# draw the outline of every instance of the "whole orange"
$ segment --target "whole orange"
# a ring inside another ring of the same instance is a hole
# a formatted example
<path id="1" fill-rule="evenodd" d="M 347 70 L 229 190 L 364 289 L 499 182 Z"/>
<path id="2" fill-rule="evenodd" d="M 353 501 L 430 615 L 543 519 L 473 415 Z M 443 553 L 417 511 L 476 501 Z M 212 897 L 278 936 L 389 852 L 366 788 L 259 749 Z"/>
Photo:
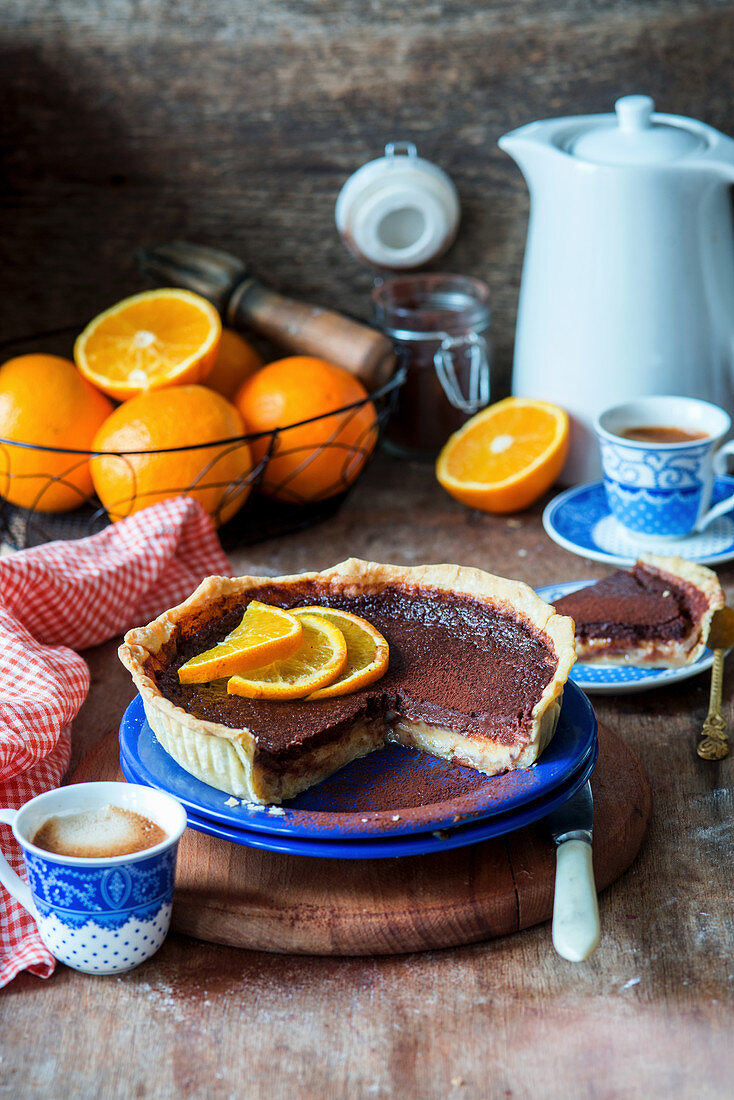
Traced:
<path id="1" fill-rule="evenodd" d="M 248 433 L 270 433 L 279 429 L 263 478 L 262 492 L 279 500 L 300 503 L 322 500 L 341 492 L 354 482 L 377 441 L 377 418 L 375 409 L 363 385 L 343 368 L 316 358 L 297 356 L 276 361 L 264 367 L 246 381 L 236 395 L 235 402 L 243 417 Z M 265 435 L 252 443 L 253 457 L 257 463 L 267 455 L 273 436 Z M 345 412 L 335 411 L 360 402 L 364 403 Z"/>
<path id="2" fill-rule="evenodd" d="M 222 396 L 204 386 L 186 385 L 151 391 L 133 398 L 119 406 L 102 425 L 94 439 L 94 450 L 113 453 L 96 456 L 91 461 L 94 489 L 111 518 L 116 521 L 158 501 L 183 494 L 196 498 L 218 524 L 227 521 L 242 505 L 251 491 L 247 479 L 252 467 L 250 450 L 245 442 L 220 445 L 220 441 L 244 435 L 242 419 L 236 408 Z"/>
<path id="3" fill-rule="evenodd" d="M 0 368 L 0 438 L 37 445 L 32 450 L 0 442 L 0 494 L 13 504 L 49 512 L 64 512 L 78 507 L 93 491 L 88 456 L 83 453 L 58 453 L 40 448 L 65 448 L 82 452 L 91 451 L 95 432 L 113 409 L 113 404 L 80 375 L 74 364 L 65 358 L 43 354 L 28 354 L 8 360 Z"/>
<path id="4" fill-rule="evenodd" d="M 205 380 L 206 385 L 220 393 L 228 399 L 233 400 L 237 392 L 247 378 L 263 366 L 263 359 L 255 349 L 238 333 L 231 329 L 223 328 L 214 367 Z"/>

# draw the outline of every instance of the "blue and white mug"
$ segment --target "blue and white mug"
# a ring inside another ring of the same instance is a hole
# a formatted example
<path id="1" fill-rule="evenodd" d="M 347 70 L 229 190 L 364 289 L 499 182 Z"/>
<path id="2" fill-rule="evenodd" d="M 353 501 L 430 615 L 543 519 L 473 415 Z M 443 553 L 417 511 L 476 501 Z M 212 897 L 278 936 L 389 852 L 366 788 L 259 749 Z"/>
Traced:
<path id="1" fill-rule="evenodd" d="M 702 400 L 678 396 L 651 396 L 636 399 L 606 410 L 597 417 L 595 427 L 600 444 L 605 490 L 611 513 L 624 528 L 649 540 L 681 538 L 701 530 L 716 518 L 734 509 L 734 494 L 714 506 L 710 506 L 715 476 L 727 472 L 726 456 L 734 452 L 734 441 L 721 445 L 731 426 L 731 419 L 723 409 Z M 700 437 L 678 442 L 646 442 L 624 438 L 623 432 L 641 428 L 675 428 Z"/>
<path id="2" fill-rule="evenodd" d="M 10 825 L 24 856 L 28 885 L 17 875 L 0 852 L 0 883 L 35 917 L 43 943 L 58 960 L 79 971 L 95 974 L 121 973 L 140 964 L 156 952 L 165 939 L 170 923 L 178 842 L 186 827 L 186 811 L 174 797 L 144 786 L 119 782 L 93 782 L 68 785 L 35 797 L 18 810 L 0 808 L 0 822 Z M 122 855 L 89 858 L 52 853 L 32 843 L 40 827 L 53 816 L 105 809 L 108 805 L 130 810 L 152 821 L 163 830 L 166 839 L 152 847 Z"/>

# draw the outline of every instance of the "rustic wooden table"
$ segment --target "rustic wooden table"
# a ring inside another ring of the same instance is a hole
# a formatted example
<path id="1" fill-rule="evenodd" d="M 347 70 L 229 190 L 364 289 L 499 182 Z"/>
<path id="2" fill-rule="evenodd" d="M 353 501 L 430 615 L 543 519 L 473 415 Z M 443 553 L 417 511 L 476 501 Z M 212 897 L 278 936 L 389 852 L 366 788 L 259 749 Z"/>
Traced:
<path id="1" fill-rule="evenodd" d="M 473 946 L 423 954 L 373 958 L 284 957 L 219 947 L 172 934 L 154 960 L 121 977 L 89 978 L 60 966 L 48 982 L 21 974 L 0 997 L 0 1097 L 249 1097 L 334 1097 L 718 1097 L 729 1096 L 734 1065 L 731 1029 L 734 1016 L 734 923 L 732 919 L 732 756 L 718 764 L 699 761 L 694 747 L 707 707 L 708 681 L 703 677 L 661 691 L 595 699 L 598 716 L 627 739 L 645 763 L 653 784 L 655 808 L 648 840 L 634 866 L 600 898 L 603 943 L 589 962 L 572 965 L 553 954 L 549 925 Z M 607 569 L 557 548 L 541 530 L 541 506 L 514 518 L 484 516 L 457 505 L 435 484 L 430 467 L 378 457 L 337 516 L 316 528 L 231 555 L 235 571 L 289 572 L 324 567 L 351 554 L 402 563 L 450 561 L 478 566 L 537 584 L 603 575 Z M 74 727 L 74 766 L 118 721 L 134 690 L 116 658 L 116 639 L 86 654 L 93 672 L 90 695 Z M 730 597 L 734 589 L 734 567 L 719 571 Z M 732 680 L 730 676 L 724 703 L 732 713 Z"/>

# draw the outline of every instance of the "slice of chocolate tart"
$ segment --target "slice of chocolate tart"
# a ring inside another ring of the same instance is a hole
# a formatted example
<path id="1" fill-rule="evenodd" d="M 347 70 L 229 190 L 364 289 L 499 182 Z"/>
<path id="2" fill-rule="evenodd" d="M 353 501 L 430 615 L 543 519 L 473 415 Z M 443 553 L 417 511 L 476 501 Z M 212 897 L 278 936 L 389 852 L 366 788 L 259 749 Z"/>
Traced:
<path id="1" fill-rule="evenodd" d="M 674 668 L 695 662 L 704 650 L 712 616 L 715 610 L 724 606 L 725 598 L 716 574 L 708 568 L 677 557 L 647 555 L 641 557 L 631 569 L 617 571 L 593 585 L 578 590 L 555 601 L 556 611 L 574 619 L 577 657 L 581 661 L 587 663 L 665 668 Z"/>
<path id="2" fill-rule="evenodd" d="M 563 688 L 575 659 L 572 621 L 556 613 L 527 586 L 474 569 L 447 565 L 406 568 L 351 559 L 322 572 L 282 577 L 210 577 L 184 602 L 145 627 L 129 631 L 120 650 L 121 660 L 130 671 L 143 700 L 147 719 L 162 745 L 180 765 L 206 783 L 241 798 L 266 803 L 289 799 L 349 762 L 394 741 L 492 775 L 532 764 L 553 736 L 559 715 Z M 319 605 L 349 611 L 372 623 L 389 642 L 390 662 L 382 678 L 347 695 L 317 700 L 272 701 L 227 694 L 225 686 L 180 684 L 177 669 L 192 656 L 217 644 L 235 627 L 252 599 L 285 608 Z"/>

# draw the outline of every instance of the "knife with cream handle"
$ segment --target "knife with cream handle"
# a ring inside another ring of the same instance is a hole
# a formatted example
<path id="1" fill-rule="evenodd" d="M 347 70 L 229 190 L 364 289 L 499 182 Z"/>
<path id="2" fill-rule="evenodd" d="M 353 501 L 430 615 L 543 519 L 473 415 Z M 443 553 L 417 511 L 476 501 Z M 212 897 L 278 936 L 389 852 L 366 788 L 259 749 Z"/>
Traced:
<path id="1" fill-rule="evenodd" d="M 599 913 L 592 861 L 593 800 L 589 780 L 567 802 L 550 814 L 547 820 L 557 848 L 552 934 L 553 943 L 558 954 L 569 961 L 578 962 L 587 959 L 599 944 L 600 932 Z"/>

